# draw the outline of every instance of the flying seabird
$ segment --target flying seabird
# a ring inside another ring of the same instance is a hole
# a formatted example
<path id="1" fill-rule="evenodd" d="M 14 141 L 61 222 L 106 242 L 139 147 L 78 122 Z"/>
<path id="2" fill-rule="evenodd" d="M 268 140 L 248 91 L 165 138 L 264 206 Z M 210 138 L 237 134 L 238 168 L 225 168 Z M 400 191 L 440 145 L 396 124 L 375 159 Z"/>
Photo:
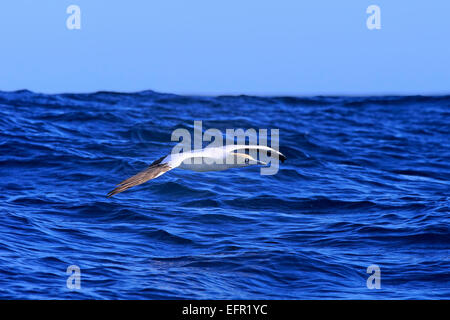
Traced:
<path id="1" fill-rule="evenodd" d="M 283 154 L 276 150 L 267 146 L 249 145 L 228 145 L 223 147 L 209 147 L 204 149 L 187 152 L 175 153 L 162 157 L 152 163 L 144 170 L 118 184 L 115 189 L 108 193 L 107 197 L 113 196 L 130 188 L 141 184 L 158 177 L 170 170 L 178 167 L 178 168 L 201 172 L 212 171 L 220 171 L 232 168 L 243 167 L 255 164 L 267 165 L 267 163 L 254 159 L 250 154 L 234 152 L 240 150 L 260 150 L 269 151 L 271 155 L 276 154 L 282 163 L 287 159 Z M 196 162 L 194 158 L 201 158 L 201 161 Z M 190 163 L 186 163 L 186 159 L 191 159 Z"/>

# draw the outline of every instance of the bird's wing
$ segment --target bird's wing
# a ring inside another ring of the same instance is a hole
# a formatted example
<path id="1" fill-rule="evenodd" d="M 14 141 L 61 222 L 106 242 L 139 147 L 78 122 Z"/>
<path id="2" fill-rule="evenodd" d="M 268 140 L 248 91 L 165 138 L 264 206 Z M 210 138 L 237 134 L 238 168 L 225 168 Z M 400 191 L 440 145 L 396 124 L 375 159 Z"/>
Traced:
<path id="1" fill-rule="evenodd" d="M 222 158 L 222 153 L 218 154 L 214 154 L 216 149 L 218 150 L 218 148 L 212 148 L 210 149 L 206 148 L 206 149 L 190 151 L 191 152 L 185 152 L 175 153 L 168 156 L 168 162 L 167 162 L 170 166 L 174 168 L 179 166 L 185 161 L 189 159 L 198 158 L 210 158 L 214 160 L 217 160 L 218 158 Z M 220 149 L 221 152 L 224 149 Z"/>
<path id="2" fill-rule="evenodd" d="M 135 175 L 123 181 L 116 186 L 116 188 L 107 194 L 107 198 L 113 196 L 130 188 L 141 184 L 147 181 L 158 177 L 168 171 L 175 167 L 169 165 L 166 161 L 162 161 L 167 157 L 162 157 L 152 163 L 149 167 Z"/>
<path id="3" fill-rule="evenodd" d="M 237 150 L 250 149 L 254 149 L 261 150 L 270 151 L 277 154 L 282 163 L 283 162 L 286 160 L 286 156 L 285 156 L 280 152 L 270 147 L 257 145 L 227 145 L 226 147 L 227 152 L 232 152 Z"/>

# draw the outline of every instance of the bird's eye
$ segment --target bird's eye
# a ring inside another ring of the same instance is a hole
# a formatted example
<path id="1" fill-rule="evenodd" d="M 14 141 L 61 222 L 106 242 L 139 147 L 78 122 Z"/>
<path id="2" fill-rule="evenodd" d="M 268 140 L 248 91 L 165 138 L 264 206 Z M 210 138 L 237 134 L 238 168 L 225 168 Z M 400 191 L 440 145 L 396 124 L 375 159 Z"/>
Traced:
<path id="1" fill-rule="evenodd" d="M 247 164 L 249 163 L 249 159 L 247 157 L 245 160 L 246 165 Z"/>

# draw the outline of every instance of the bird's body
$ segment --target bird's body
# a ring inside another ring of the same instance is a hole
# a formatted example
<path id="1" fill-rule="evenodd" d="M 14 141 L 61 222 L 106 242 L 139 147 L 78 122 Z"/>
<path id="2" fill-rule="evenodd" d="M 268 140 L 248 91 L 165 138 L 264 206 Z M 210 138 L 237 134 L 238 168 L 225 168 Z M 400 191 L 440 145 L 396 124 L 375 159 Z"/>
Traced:
<path id="1" fill-rule="evenodd" d="M 175 154 L 169 154 L 165 160 L 172 167 L 179 167 L 177 168 L 188 170 L 200 172 L 225 170 L 224 166 L 219 164 L 225 155 L 223 149 L 213 148 L 207 150 L 197 150 Z"/>
<path id="2" fill-rule="evenodd" d="M 213 147 L 186 152 L 176 153 L 172 153 L 153 162 L 148 168 L 118 184 L 116 188 L 107 195 L 109 197 L 152 179 L 156 178 L 170 170 L 176 168 L 201 172 L 212 171 L 218 171 L 258 164 L 266 165 L 266 163 L 258 160 L 245 153 L 234 152 L 240 150 L 261 150 L 268 151 L 283 162 L 287 158 L 278 151 L 266 146 L 248 145 L 228 145 L 223 147 Z"/>
<path id="3" fill-rule="evenodd" d="M 170 167 L 177 167 L 181 169 L 200 172 L 215 171 L 221 171 L 233 168 L 241 167 L 250 165 L 249 162 L 241 161 L 237 161 L 236 157 L 232 155 L 226 147 L 217 147 L 213 148 L 208 148 L 175 154 L 170 154 L 162 162 L 167 162 Z"/>

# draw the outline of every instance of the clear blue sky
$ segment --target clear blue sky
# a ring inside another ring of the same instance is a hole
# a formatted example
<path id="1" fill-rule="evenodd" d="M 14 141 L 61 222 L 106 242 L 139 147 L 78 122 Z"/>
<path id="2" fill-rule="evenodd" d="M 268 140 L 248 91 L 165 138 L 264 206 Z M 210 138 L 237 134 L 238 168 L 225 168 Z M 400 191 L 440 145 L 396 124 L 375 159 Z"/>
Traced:
<path id="1" fill-rule="evenodd" d="M 421 94 L 450 92 L 450 0 L 417 1 L 408 0 L 318 0 L 312 1 L 290 0 L 129 0 L 125 1 L 99 0 L 1 0 L 0 5 L 0 90 L 28 89 L 40 92 L 90 92 L 98 90 L 135 91 L 150 89 L 164 92 L 198 94 L 288 94 L 301 95 L 324 94 Z M 381 7 L 381 30 L 368 30 L 366 26 L 366 9 L 371 3 Z M 71 3 L 81 7 L 81 30 L 66 29 L 67 8 Z"/>

